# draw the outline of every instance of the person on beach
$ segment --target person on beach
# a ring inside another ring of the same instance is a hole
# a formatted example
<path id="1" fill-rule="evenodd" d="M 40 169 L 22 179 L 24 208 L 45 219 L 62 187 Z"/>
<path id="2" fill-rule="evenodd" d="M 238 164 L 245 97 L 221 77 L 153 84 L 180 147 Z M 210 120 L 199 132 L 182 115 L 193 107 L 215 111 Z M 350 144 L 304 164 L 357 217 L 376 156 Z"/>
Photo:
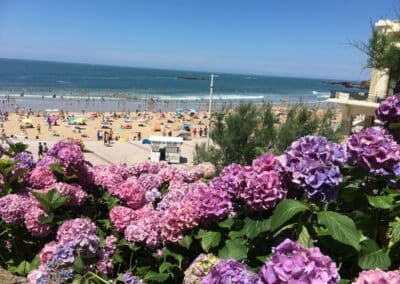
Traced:
<path id="1" fill-rule="evenodd" d="M 204 128 L 204 136 L 207 136 L 208 132 L 208 129 L 206 125 Z"/>
<path id="2" fill-rule="evenodd" d="M 196 137 L 197 131 L 197 130 L 195 127 L 192 131 L 193 137 Z"/>
<path id="3" fill-rule="evenodd" d="M 43 147 L 43 153 L 45 153 L 45 155 L 48 151 L 49 150 L 46 142 L 44 142 Z"/>
<path id="4" fill-rule="evenodd" d="M 103 141 L 104 145 L 108 144 L 107 143 L 108 137 L 108 132 L 106 131 L 104 132 Z"/>
<path id="5" fill-rule="evenodd" d="M 199 132 L 199 136 L 202 137 L 203 135 L 203 130 L 200 126 Z"/>
<path id="6" fill-rule="evenodd" d="M 38 149 L 38 155 L 39 159 L 42 158 L 43 154 L 43 146 L 41 142 L 39 142 Z"/>
<path id="7" fill-rule="evenodd" d="M 48 116 L 47 121 L 48 125 L 48 129 L 51 130 L 51 121 L 50 116 Z"/>
<path id="8" fill-rule="evenodd" d="M 37 131 L 40 136 L 41 133 L 41 127 L 39 123 L 37 125 Z"/>

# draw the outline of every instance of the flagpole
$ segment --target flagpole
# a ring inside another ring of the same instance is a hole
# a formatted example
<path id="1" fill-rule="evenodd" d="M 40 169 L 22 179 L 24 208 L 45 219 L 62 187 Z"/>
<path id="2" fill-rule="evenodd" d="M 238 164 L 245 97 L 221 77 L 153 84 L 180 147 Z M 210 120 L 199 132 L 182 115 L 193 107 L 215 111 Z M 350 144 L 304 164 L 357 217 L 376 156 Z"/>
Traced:
<path id="1" fill-rule="evenodd" d="M 210 140 L 211 121 L 212 105 L 213 94 L 214 84 L 214 74 L 211 74 L 210 91 L 209 105 L 208 118 L 208 127 L 207 136 L 206 147 L 207 151 L 209 150 Z"/>

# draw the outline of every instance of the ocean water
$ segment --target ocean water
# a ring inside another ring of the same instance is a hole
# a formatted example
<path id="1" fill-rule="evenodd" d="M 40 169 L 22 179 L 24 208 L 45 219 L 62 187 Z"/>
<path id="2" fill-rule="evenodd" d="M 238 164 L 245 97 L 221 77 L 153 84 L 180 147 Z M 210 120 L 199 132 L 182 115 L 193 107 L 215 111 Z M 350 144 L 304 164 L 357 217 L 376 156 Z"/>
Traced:
<path id="1" fill-rule="evenodd" d="M 20 96 L 23 92 L 24 98 L 31 97 L 39 97 L 52 98 L 53 96 L 66 98 L 79 96 L 92 98 L 109 97 L 123 97 L 129 100 L 155 98 L 162 100 L 176 100 L 195 101 L 207 99 L 209 95 L 210 73 L 189 71 L 164 70 L 140 68 L 50 62 L 6 59 L 0 59 L 0 95 Z M 227 101 L 249 100 L 264 101 L 276 103 L 283 99 L 293 102 L 301 100 L 308 102 L 317 102 L 329 97 L 331 89 L 341 89 L 341 87 L 329 84 L 322 79 L 307 79 L 283 77 L 263 76 L 216 73 L 214 84 L 214 98 Z"/>

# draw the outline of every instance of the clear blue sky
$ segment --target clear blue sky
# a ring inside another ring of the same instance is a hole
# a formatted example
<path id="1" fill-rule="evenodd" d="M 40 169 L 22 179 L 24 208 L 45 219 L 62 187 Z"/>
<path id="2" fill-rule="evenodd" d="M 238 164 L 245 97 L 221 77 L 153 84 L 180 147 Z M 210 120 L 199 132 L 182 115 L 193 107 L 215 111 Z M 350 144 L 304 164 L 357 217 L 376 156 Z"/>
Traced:
<path id="1" fill-rule="evenodd" d="M 400 7 L 398 0 L 206 0 L 148 0 L 136 1 L 64 0 L 25 0 L 0 0 L 0 57 L 9 58 L 41 59 L 45 60 L 178 69 L 308 77 L 354 79 L 368 78 L 368 71 L 361 71 L 366 59 L 360 52 L 348 45 L 349 41 L 367 40 L 370 34 L 370 22 L 383 17 L 396 18 L 395 9 Z"/>

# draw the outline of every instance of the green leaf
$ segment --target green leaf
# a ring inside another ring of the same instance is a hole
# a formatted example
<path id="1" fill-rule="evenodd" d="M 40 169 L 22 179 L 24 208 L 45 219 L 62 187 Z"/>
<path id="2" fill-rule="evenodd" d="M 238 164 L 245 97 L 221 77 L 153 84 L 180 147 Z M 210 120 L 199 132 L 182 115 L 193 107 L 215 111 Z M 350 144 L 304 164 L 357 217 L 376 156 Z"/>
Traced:
<path id="1" fill-rule="evenodd" d="M 344 215 L 334 212 L 328 211 L 318 212 L 318 223 L 326 227 L 328 231 L 332 238 L 342 243 L 349 245 L 353 247 L 358 251 L 360 250 L 360 244 L 361 234 L 357 230 L 356 226 L 352 219 Z"/>
<path id="2" fill-rule="evenodd" d="M 4 176 L 8 176 L 9 172 L 10 173 L 14 166 L 14 162 L 12 160 L 6 159 L 0 159 L 0 170 L 3 175 Z"/>
<path id="3" fill-rule="evenodd" d="M 32 193 L 35 197 L 40 203 L 43 207 L 43 209 L 47 212 L 49 212 L 56 209 L 66 203 L 69 199 L 69 197 L 62 197 L 59 192 L 59 191 L 55 189 L 52 189 L 46 193 L 32 192 Z"/>
<path id="4" fill-rule="evenodd" d="M 242 240 L 238 239 L 233 239 L 235 240 L 228 240 L 225 242 L 225 246 L 221 249 L 219 251 L 219 257 L 223 258 L 224 259 L 232 259 L 241 260 L 246 258 L 247 257 L 248 247 L 244 244 Z"/>
<path id="5" fill-rule="evenodd" d="M 159 272 L 162 273 L 167 272 L 165 271 L 169 272 L 170 269 L 174 267 L 175 267 L 175 265 L 171 263 L 167 262 L 165 262 L 161 264 L 159 268 Z"/>
<path id="6" fill-rule="evenodd" d="M 76 272 L 78 274 L 83 274 L 84 270 L 84 263 L 82 257 L 78 256 L 76 256 L 74 260 L 73 267 L 74 272 Z"/>
<path id="7" fill-rule="evenodd" d="M 398 217 L 396 217 L 394 221 L 390 222 L 389 225 L 391 229 L 390 238 L 390 246 L 399 241 L 400 241 L 400 218 Z"/>
<path id="8" fill-rule="evenodd" d="M 147 281 L 163 282 L 165 281 L 169 278 L 169 274 L 167 273 L 159 273 L 152 271 L 150 271 L 145 275 L 144 280 Z"/>
<path id="9" fill-rule="evenodd" d="M 339 282 L 339 284 L 349 284 L 352 282 L 350 280 L 346 279 L 341 279 Z"/>
<path id="10" fill-rule="evenodd" d="M 203 235 L 201 241 L 201 245 L 204 251 L 208 253 L 211 248 L 218 246 L 219 243 L 221 238 L 221 233 L 219 232 L 209 231 Z"/>
<path id="11" fill-rule="evenodd" d="M 388 269 L 391 265 L 391 260 L 387 253 L 382 250 L 379 250 L 374 252 L 363 255 L 361 255 L 358 259 L 358 263 L 359 267 L 366 270 L 371 269 L 379 268 L 384 270 Z"/>
<path id="12" fill-rule="evenodd" d="M 54 218 L 54 214 L 52 213 L 51 212 L 48 216 L 44 215 L 43 214 L 38 217 L 38 220 L 43 224 L 51 224 L 53 222 Z"/>
<path id="13" fill-rule="evenodd" d="M 228 234 L 229 238 L 234 239 L 243 237 L 245 235 L 245 231 L 242 229 L 238 231 L 230 231 Z"/>
<path id="14" fill-rule="evenodd" d="M 123 263 L 124 261 L 123 257 L 118 253 L 114 253 L 113 258 L 112 256 L 113 263 Z"/>
<path id="15" fill-rule="evenodd" d="M 306 227 L 304 226 L 302 226 L 302 230 L 299 235 L 298 242 L 304 246 L 308 248 L 309 248 L 313 247 L 313 243 L 309 233 Z"/>
<path id="16" fill-rule="evenodd" d="M 268 231 L 270 228 L 270 220 L 268 219 L 260 221 L 258 220 L 253 220 L 247 217 L 244 221 L 244 225 L 243 230 L 246 236 L 251 239 L 257 237 L 260 233 Z"/>
<path id="17" fill-rule="evenodd" d="M 191 236 L 187 235 L 183 237 L 179 242 L 179 243 L 181 246 L 187 248 L 185 249 L 189 249 L 191 244 L 192 244 L 193 240 Z"/>
<path id="18" fill-rule="evenodd" d="M 28 171 L 26 168 L 20 168 L 16 170 L 13 175 L 9 178 L 8 182 L 11 184 L 19 179 L 22 175 Z"/>
<path id="19" fill-rule="evenodd" d="M 26 276 L 32 269 L 31 268 L 31 264 L 27 261 L 22 261 L 17 267 L 15 271 L 17 273 L 22 276 Z"/>
<path id="20" fill-rule="evenodd" d="M 388 209 L 392 208 L 394 201 L 393 197 L 389 196 L 372 196 L 368 195 L 367 198 L 370 205 L 377 208 L 384 209 Z"/>
<path id="21" fill-rule="evenodd" d="M 262 256 L 257 256 L 256 259 L 260 261 L 260 262 L 264 264 L 270 255 L 264 255 Z"/>
<path id="22" fill-rule="evenodd" d="M 234 224 L 234 220 L 230 218 L 227 219 L 223 221 L 218 223 L 218 226 L 222 228 L 225 228 L 230 229 Z"/>
<path id="23" fill-rule="evenodd" d="M 309 210 L 309 207 L 305 204 L 299 201 L 294 200 L 290 199 L 285 199 L 280 202 L 276 207 L 271 218 L 271 230 L 275 231 L 275 230 L 279 228 L 286 223 L 286 222 L 299 213 Z"/>

